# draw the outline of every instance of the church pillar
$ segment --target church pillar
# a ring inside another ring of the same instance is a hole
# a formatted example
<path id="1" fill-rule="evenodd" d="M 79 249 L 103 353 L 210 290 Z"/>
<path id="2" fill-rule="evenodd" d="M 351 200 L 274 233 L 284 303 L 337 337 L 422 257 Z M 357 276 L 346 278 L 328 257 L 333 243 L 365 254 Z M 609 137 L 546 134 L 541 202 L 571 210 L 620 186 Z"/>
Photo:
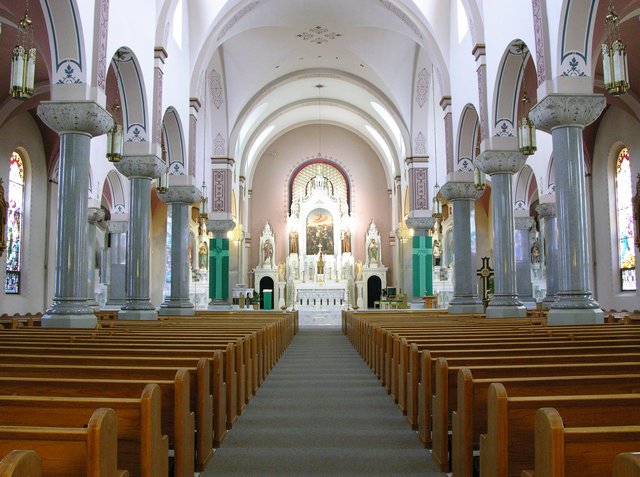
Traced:
<path id="1" fill-rule="evenodd" d="M 161 200 L 171 206 L 171 279 L 170 294 L 160 306 L 160 315 L 172 315 L 191 316 L 195 314 L 194 306 L 189 297 L 189 285 L 190 265 L 188 257 L 190 209 L 192 203 L 200 201 L 201 195 L 199 189 L 192 185 L 170 185 L 168 191 L 160 195 Z M 194 249 L 194 254 L 198 253 Z M 177 176 L 169 176 L 173 178 Z"/>
<path id="2" fill-rule="evenodd" d="M 512 175 L 521 169 L 527 159 L 518 151 L 508 151 L 488 150 L 481 153 L 476 159 L 476 163 L 481 170 L 491 176 L 492 196 L 493 249 L 495 266 L 494 283 L 494 294 L 486 310 L 486 314 L 488 318 L 505 317 L 526 317 L 526 309 L 518 298 L 516 283 L 516 275 L 514 237 L 514 222 L 512 192 Z"/>
<path id="3" fill-rule="evenodd" d="M 95 249 L 96 235 L 96 224 L 104 219 L 105 215 L 104 211 L 98 207 L 88 207 L 88 213 L 87 236 L 87 246 L 88 266 L 87 270 L 88 274 L 87 287 L 87 305 L 92 308 L 96 309 L 98 308 L 98 304 L 95 299 L 95 259 L 96 253 Z"/>
<path id="4" fill-rule="evenodd" d="M 535 208 L 541 221 L 541 228 L 543 232 L 544 242 L 544 249 L 546 269 L 546 295 L 543 301 L 543 306 L 548 309 L 554 301 L 558 290 L 558 236 L 556 218 L 556 203 L 542 203 Z"/>
<path id="5" fill-rule="evenodd" d="M 114 122 L 108 112 L 94 102 L 88 101 L 58 102 L 45 101 L 38 106 L 38 115 L 45 124 L 60 135 L 60 165 L 58 195 L 57 243 L 54 294 L 53 305 L 47 310 L 42 318 L 42 327 L 81 328 L 94 328 L 98 320 L 87 304 L 87 252 L 86 254 L 90 147 L 91 138 L 106 133 Z"/>
<path id="6" fill-rule="evenodd" d="M 119 320 L 157 320 L 158 314 L 149 299 L 150 279 L 150 258 L 151 180 L 158 177 L 166 171 L 166 164 L 158 157 L 154 155 L 142 155 L 140 156 L 123 156 L 122 160 L 115 164 L 116 169 L 130 179 L 130 214 L 126 260 L 126 285 L 127 301 L 119 313 Z"/>
<path id="7" fill-rule="evenodd" d="M 107 307 L 120 307 L 126 303 L 126 261 L 127 241 L 128 221 L 109 221 L 107 224 L 107 231 L 109 235 L 108 242 L 108 253 L 109 281 Z"/>
<path id="8" fill-rule="evenodd" d="M 477 190 L 472 182 L 447 181 L 440 190 L 442 196 L 453 203 L 453 234 L 454 256 L 454 295 L 448 307 L 448 314 L 484 313 L 484 308 L 482 302 L 477 296 L 474 256 L 474 243 L 472 243 L 472 232 L 475 228 L 475 224 L 473 224 L 471 211 L 475 201 L 482 196 L 484 190 Z"/>
<path id="9" fill-rule="evenodd" d="M 226 234 L 236 226 L 231 213 L 231 189 L 233 181 L 233 174 L 234 160 L 229 158 L 211 158 L 211 179 L 210 208 L 209 218 L 206 223 L 207 229 L 212 233 L 214 238 L 210 240 L 209 253 L 209 290 L 210 306 L 229 305 L 229 240 Z"/>
<path id="10" fill-rule="evenodd" d="M 515 217 L 515 235 L 516 274 L 517 290 L 519 298 L 524 302 L 532 303 L 535 301 L 533 297 L 533 289 L 531 279 L 531 254 L 530 231 L 534 224 L 534 219 L 531 217 Z"/>
<path id="11" fill-rule="evenodd" d="M 584 166 L 583 129 L 598 118 L 606 105 L 604 95 L 568 95 L 552 94 L 547 96 L 531 109 L 530 116 L 532 120 L 539 129 L 550 132 L 552 136 L 556 186 L 558 240 L 558 292 L 549 312 L 548 324 L 565 324 L 602 323 L 604 319 L 602 310 L 592 297 L 589 269 L 591 263 L 588 243 L 587 210 L 586 199 L 587 195 Z"/>

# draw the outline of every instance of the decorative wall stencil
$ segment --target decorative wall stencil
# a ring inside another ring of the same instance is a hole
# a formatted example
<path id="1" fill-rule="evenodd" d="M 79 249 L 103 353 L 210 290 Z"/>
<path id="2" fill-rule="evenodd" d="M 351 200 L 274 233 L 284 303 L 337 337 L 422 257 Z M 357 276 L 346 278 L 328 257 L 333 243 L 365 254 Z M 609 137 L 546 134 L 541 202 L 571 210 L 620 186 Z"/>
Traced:
<path id="1" fill-rule="evenodd" d="M 526 204 L 523 200 L 519 200 L 515 202 L 515 210 L 526 210 Z"/>
<path id="2" fill-rule="evenodd" d="M 507 51 L 503 57 L 498 72 L 498 82 L 499 88 L 495 95 L 495 102 L 493 108 L 493 115 L 494 121 L 492 135 L 499 137 L 511 137 L 515 136 L 515 125 L 517 122 L 517 107 L 519 103 L 519 86 L 524 75 L 525 66 L 530 57 L 530 53 L 526 44 L 520 40 L 516 40 L 510 44 Z"/>
<path id="3" fill-rule="evenodd" d="M 250 3 L 244 7 L 238 12 L 225 24 L 217 38 L 217 41 L 220 42 L 230 29 L 234 26 L 247 14 L 256 8 L 260 2 L 259 1 L 255 1 Z"/>
<path id="4" fill-rule="evenodd" d="M 104 90 L 106 83 L 106 60 L 107 40 L 108 28 L 109 0 L 101 0 L 100 5 L 100 14 L 98 26 L 99 48 L 98 46 L 97 78 L 96 82 L 98 87 Z"/>
<path id="5" fill-rule="evenodd" d="M 221 77 L 219 73 L 215 70 L 212 70 L 210 74 L 209 81 L 212 100 L 215 107 L 219 110 L 223 102 L 224 94 Z"/>
<path id="6" fill-rule="evenodd" d="M 495 136 L 500 137 L 514 137 L 514 133 L 515 131 L 513 123 L 511 121 L 504 119 L 498 121 L 496 125 L 496 129 Z"/>
<path id="7" fill-rule="evenodd" d="M 415 154 L 418 155 L 426 155 L 426 139 L 422 132 L 419 132 L 415 140 Z"/>
<path id="8" fill-rule="evenodd" d="M 189 119 L 189 174 L 195 176 L 196 153 L 196 149 L 197 119 L 194 114 L 190 114 Z"/>
<path id="9" fill-rule="evenodd" d="M 445 131 L 446 151 L 446 169 L 449 173 L 453 168 L 454 155 L 453 148 L 454 148 L 453 141 L 453 119 L 452 115 L 450 111 L 450 106 L 446 106 L 446 112 L 444 120 Z"/>
<path id="10" fill-rule="evenodd" d="M 319 45 L 335 39 L 343 35 L 336 32 L 332 32 L 328 29 L 322 26 L 318 25 L 304 32 L 302 32 L 296 35 L 299 38 L 304 41 L 308 41 L 315 44 Z"/>
<path id="11" fill-rule="evenodd" d="M 534 26 L 536 53 L 536 59 L 537 77 L 538 85 L 541 85 L 545 81 L 546 75 L 546 70 L 545 37 L 542 6 L 542 0 L 532 0 Z"/>
<path id="12" fill-rule="evenodd" d="M 597 0 L 584 0 L 582 1 L 569 1 L 565 2 L 560 23 L 562 29 L 560 43 L 561 50 L 559 71 L 561 76 L 578 77 L 591 76 L 591 67 L 589 57 L 590 53 L 591 38 L 594 28 Z"/>
<path id="13" fill-rule="evenodd" d="M 562 71 L 561 76 L 578 77 L 584 77 L 588 75 L 585 73 L 586 67 L 586 61 L 578 52 L 574 52 L 562 60 L 561 69 Z"/>
<path id="14" fill-rule="evenodd" d="M 472 172 L 473 172 L 474 168 L 473 166 L 473 162 L 470 158 L 466 157 L 464 157 L 459 159 L 456 169 L 457 171 Z"/>
<path id="15" fill-rule="evenodd" d="M 226 192 L 227 188 L 226 185 L 229 172 L 225 170 L 214 170 L 212 173 L 213 199 L 212 197 L 213 212 L 227 212 L 226 205 Z"/>
<path id="16" fill-rule="evenodd" d="M 163 77 L 163 72 L 161 68 L 155 66 L 154 71 L 154 111 L 155 115 L 154 122 L 154 139 L 156 143 L 160 143 L 161 141 L 162 110 L 162 99 Z"/>
<path id="17" fill-rule="evenodd" d="M 112 64 L 115 71 L 119 89 L 122 109 L 125 132 L 125 142 L 148 141 L 147 128 L 147 114 L 145 90 L 140 68 L 136 58 L 128 48 L 120 48 L 113 57 Z"/>
<path id="18" fill-rule="evenodd" d="M 409 172 L 412 196 L 411 199 L 411 210 L 427 210 L 429 207 L 428 192 L 428 169 L 425 167 L 412 167 Z"/>
<path id="19" fill-rule="evenodd" d="M 427 69 L 423 68 L 418 74 L 416 84 L 416 90 L 415 95 L 417 104 L 422 108 L 426 102 L 428 96 L 429 88 L 429 77 Z"/>
<path id="20" fill-rule="evenodd" d="M 169 171 L 170 175 L 185 175 L 185 171 L 184 166 L 181 162 L 172 162 L 169 167 Z"/>
<path id="21" fill-rule="evenodd" d="M 84 69 L 84 56 L 83 45 L 80 40 L 82 37 L 78 23 L 80 16 L 77 10 L 77 2 L 70 0 L 43 0 L 42 4 L 44 17 L 47 22 L 47 29 L 52 50 L 53 56 L 52 66 L 54 70 L 52 84 L 78 84 L 86 82 L 86 73 Z"/>
<path id="22" fill-rule="evenodd" d="M 487 96 L 486 73 L 486 65 L 479 65 L 477 72 L 478 79 L 479 99 L 479 114 L 481 135 L 482 139 L 486 139 L 488 136 L 488 127 L 487 129 L 488 115 L 486 97 Z"/>
<path id="23" fill-rule="evenodd" d="M 421 39 L 423 38 L 417 25 L 413 22 L 410 17 L 394 4 L 388 0 L 377 0 L 381 5 L 395 15 L 412 30 L 417 37 Z"/>
<path id="24" fill-rule="evenodd" d="M 79 84 L 83 82 L 77 75 L 76 70 L 77 66 L 72 66 L 72 62 L 68 62 L 66 67 L 63 69 L 62 74 L 57 81 L 56 84 Z"/>
<path id="25" fill-rule="evenodd" d="M 225 154 L 225 141 L 223 137 L 219 132 L 215 137 L 214 142 L 214 156 L 224 156 Z"/>

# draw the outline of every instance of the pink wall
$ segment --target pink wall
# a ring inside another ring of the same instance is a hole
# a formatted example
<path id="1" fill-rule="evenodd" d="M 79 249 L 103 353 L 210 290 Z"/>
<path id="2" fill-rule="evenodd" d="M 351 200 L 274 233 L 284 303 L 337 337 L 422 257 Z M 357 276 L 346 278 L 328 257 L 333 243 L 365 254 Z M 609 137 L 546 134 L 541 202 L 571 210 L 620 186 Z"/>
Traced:
<path id="1" fill-rule="evenodd" d="M 382 240 L 382 261 L 389 269 L 389 279 L 393 262 L 389 242 L 389 233 L 392 229 L 391 212 L 391 201 L 384 169 L 375 151 L 358 136 L 347 130 L 333 126 L 323 126 L 321 134 L 322 140 L 322 155 L 340 164 L 348 173 L 352 189 L 351 214 L 354 219 L 353 248 L 355 259 L 364 261 L 364 237 L 370 221 L 374 219 Z M 287 243 L 285 228 L 288 211 L 287 202 L 287 187 L 290 176 L 296 166 L 317 155 L 318 145 L 318 125 L 302 126 L 286 133 L 269 146 L 257 165 L 252 180 L 248 186 L 251 191 L 249 209 L 250 223 L 247 227 L 252 237 L 249 269 L 258 265 L 259 235 L 268 219 L 276 238 L 275 258 L 277 263 L 285 259 Z"/>

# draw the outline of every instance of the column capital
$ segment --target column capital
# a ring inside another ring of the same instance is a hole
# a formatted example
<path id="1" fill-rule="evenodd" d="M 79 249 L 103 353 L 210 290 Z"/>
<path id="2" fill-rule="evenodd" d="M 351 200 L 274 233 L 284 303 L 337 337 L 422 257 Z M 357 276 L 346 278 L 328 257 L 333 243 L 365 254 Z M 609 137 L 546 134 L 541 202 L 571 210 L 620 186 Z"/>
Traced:
<path id="1" fill-rule="evenodd" d="M 63 102 L 53 101 L 43 101 L 38 105 L 37 114 L 47 126 L 59 134 L 70 133 L 86 134 L 93 137 L 105 134 L 113 125 L 113 118 L 103 107 L 92 101 L 67 101 Z"/>
<path id="2" fill-rule="evenodd" d="M 429 216 L 411 216 L 411 212 L 409 216 L 406 220 L 407 226 L 413 229 L 417 232 L 420 232 L 416 235 L 424 235 L 428 229 L 432 228 L 436 222 L 436 218 Z"/>
<path id="3" fill-rule="evenodd" d="M 484 191 L 476 189 L 475 184 L 471 182 L 448 181 L 440 188 L 440 194 L 446 199 L 450 201 L 461 200 L 477 200 L 483 195 Z"/>
<path id="4" fill-rule="evenodd" d="M 512 150 L 486 150 L 479 155 L 475 160 L 476 165 L 485 173 L 490 175 L 497 174 L 513 174 L 518 172 L 524 165 L 526 161 L 526 157 L 518 151 Z"/>
<path id="5" fill-rule="evenodd" d="M 200 200 L 202 196 L 201 191 L 196 187 L 192 185 L 186 185 L 184 186 L 170 186 L 167 192 L 159 194 L 159 198 L 166 203 L 178 203 L 191 204 Z"/>
<path id="6" fill-rule="evenodd" d="M 166 171 L 167 167 L 166 163 L 157 156 L 152 154 L 148 155 L 129 155 L 123 156 L 121 160 L 114 164 L 117 170 L 129 179 L 137 177 L 139 178 L 154 179 L 160 176 Z"/>
<path id="7" fill-rule="evenodd" d="M 580 94 L 576 95 L 562 94 L 549 94 L 536 104 L 530 111 L 529 116 L 537 128 L 547 132 L 549 132 L 558 127 L 568 127 L 570 126 L 582 128 L 590 124 L 598 118 L 606 106 L 606 101 L 603 94 Z"/>
<path id="8" fill-rule="evenodd" d="M 543 218 L 556 217 L 556 204 L 552 202 L 548 203 L 543 203 L 537 206 L 536 211 L 539 217 L 545 219 Z"/>
<path id="9" fill-rule="evenodd" d="M 108 233 L 127 233 L 128 231 L 128 221 L 117 221 L 109 220 L 111 221 L 107 221 L 106 226 Z"/>
<path id="10" fill-rule="evenodd" d="M 101 221 L 105 218 L 105 211 L 100 208 L 94 207 L 89 207 L 88 210 L 88 222 L 92 224 L 95 224 Z"/>
<path id="11" fill-rule="evenodd" d="M 534 221 L 533 217 L 515 217 L 514 222 L 514 228 L 517 230 L 529 230 L 533 227 L 534 223 Z"/>
<path id="12" fill-rule="evenodd" d="M 226 234 L 236 226 L 235 221 L 230 219 L 224 220 L 220 220 L 210 219 L 206 221 L 207 230 L 211 232 L 215 238 L 226 238 Z"/>

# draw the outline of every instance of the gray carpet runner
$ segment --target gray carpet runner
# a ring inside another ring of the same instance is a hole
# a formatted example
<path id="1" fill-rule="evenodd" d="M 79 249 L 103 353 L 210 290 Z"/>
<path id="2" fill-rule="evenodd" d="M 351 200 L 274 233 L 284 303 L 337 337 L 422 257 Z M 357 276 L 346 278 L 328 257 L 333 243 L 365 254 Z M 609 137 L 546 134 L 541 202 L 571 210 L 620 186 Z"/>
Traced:
<path id="1" fill-rule="evenodd" d="M 445 476 L 436 471 L 428 451 L 422 449 L 416 433 L 411 430 L 405 418 L 344 335 L 339 329 L 319 329 L 307 328 L 300 331 L 239 419 L 202 477 L 231 476 Z"/>

